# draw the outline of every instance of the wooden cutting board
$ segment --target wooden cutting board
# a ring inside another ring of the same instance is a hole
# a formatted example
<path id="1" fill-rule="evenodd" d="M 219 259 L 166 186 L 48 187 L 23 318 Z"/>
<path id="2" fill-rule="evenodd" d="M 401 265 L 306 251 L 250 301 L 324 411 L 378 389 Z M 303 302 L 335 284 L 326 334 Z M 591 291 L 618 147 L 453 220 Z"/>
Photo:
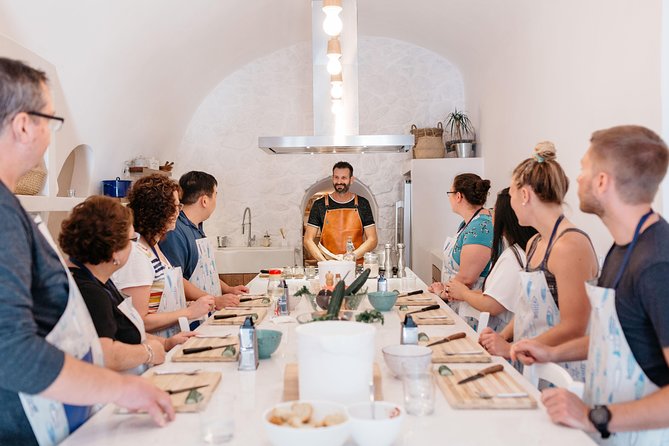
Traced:
<path id="1" fill-rule="evenodd" d="M 487 363 L 491 362 L 491 356 L 484 348 L 468 336 L 467 337 L 450 341 L 446 343 L 429 347 L 433 350 L 432 359 L 432 363 Z M 426 341 L 421 341 L 418 345 L 423 345 L 443 339 L 443 337 L 436 337 Z M 453 354 L 459 352 L 470 352 L 472 351 L 480 351 L 480 354 L 465 354 L 461 355 Z"/>
<path id="2" fill-rule="evenodd" d="M 299 384 L 298 363 L 290 363 L 285 366 L 284 379 L 284 384 L 283 401 L 292 401 L 299 400 Z M 378 363 L 373 363 L 373 380 L 375 388 L 375 399 L 379 401 L 383 400 L 383 396 L 381 384 L 381 373 Z"/>
<path id="3" fill-rule="evenodd" d="M 452 318 L 446 310 L 442 308 L 419 313 L 412 314 L 412 316 L 417 325 L 451 325 L 456 324 Z M 398 310 L 401 322 L 403 321 L 406 313 L 417 310 L 415 308 L 410 310 Z M 429 317 L 439 316 L 439 318 L 433 319 Z"/>
<path id="4" fill-rule="evenodd" d="M 531 396 L 516 398 L 499 398 L 483 399 L 478 396 L 481 391 L 491 395 L 503 393 L 525 393 L 524 389 L 504 370 L 464 384 L 456 384 L 461 380 L 477 373 L 478 369 L 453 369 L 453 376 L 442 376 L 434 369 L 434 374 L 440 389 L 451 406 L 456 409 L 532 409 L 537 407 L 537 401 Z"/>
<path id="5" fill-rule="evenodd" d="M 200 372 L 194 375 L 179 374 L 175 375 L 156 375 L 150 370 L 143 374 L 144 377 L 163 390 L 174 390 L 202 385 L 208 385 L 193 392 L 188 391 L 170 395 L 171 400 L 176 412 L 197 412 L 201 411 L 205 408 L 219 383 L 221 379 L 221 372 Z M 195 397 L 198 393 L 197 401 L 186 402 L 190 394 Z M 118 413 L 128 413 L 123 409 L 119 409 Z"/>
<path id="6" fill-rule="evenodd" d="M 240 325 L 243 323 L 247 316 L 254 313 L 258 315 L 258 319 L 253 324 L 258 325 L 263 320 L 266 315 L 268 310 L 265 308 L 254 308 L 250 309 L 248 308 L 240 307 L 233 309 L 227 308 L 217 311 L 208 320 L 208 324 L 219 325 Z M 214 315 L 225 315 L 227 314 L 239 314 L 240 316 L 232 318 L 218 320 L 214 319 Z"/>
<path id="7" fill-rule="evenodd" d="M 233 362 L 238 360 L 239 352 L 239 343 L 237 334 L 223 338 L 202 338 L 192 337 L 187 340 L 172 357 L 172 362 Z M 209 346 L 227 345 L 232 343 L 234 350 L 234 354 L 230 355 L 228 348 L 228 353 L 224 355 L 225 349 L 216 349 L 187 355 L 182 352 L 184 348 L 202 347 Z"/>
<path id="8" fill-rule="evenodd" d="M 396 300 L 395 306 L 426 306 L 439 303 L 436 296 L 432 293 L 424 292 L 424 293 L 416 295 L 400 297 Z"/>

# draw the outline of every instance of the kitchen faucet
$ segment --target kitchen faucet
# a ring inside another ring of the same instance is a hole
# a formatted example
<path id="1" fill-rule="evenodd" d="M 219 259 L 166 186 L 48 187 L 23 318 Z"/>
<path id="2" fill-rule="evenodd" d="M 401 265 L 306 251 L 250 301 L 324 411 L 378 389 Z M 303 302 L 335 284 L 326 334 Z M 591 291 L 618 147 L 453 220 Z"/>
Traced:
<path id="1" fill-rule="evenodd" d="M 252 238 L 251 233 L 251 211 L 249 207 L 246 207 L 244 211 L 242 225 L 242 234 L 244 234 L 245 227 L 247 223 L 246 222 L 246 216 L 248 211 L 248 227 L 247 242 L 247 246 L 250 247 L 252 246 L 252 243 L 255 239 L 255 237 Z"/>

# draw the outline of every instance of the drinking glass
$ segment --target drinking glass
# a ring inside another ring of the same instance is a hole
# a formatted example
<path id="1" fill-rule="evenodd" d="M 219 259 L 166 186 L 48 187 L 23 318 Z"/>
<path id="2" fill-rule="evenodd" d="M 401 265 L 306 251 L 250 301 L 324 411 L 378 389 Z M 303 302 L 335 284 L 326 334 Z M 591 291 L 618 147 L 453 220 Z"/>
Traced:
<path id="1" fill-rule="evenodd" d="M 234 417 L 234 408 L 235 396 L 230 393 L 215 393 L 210 400 L 205 410 L 200 413 L 201 436 L 205 443 L 216 444 L 228 442 L 233 438 L 235 426 Z"/>
<path id="2" fill-rule="evenodd" d="M 435 386 L 433 377 L 431 372 L 423 368 L 418 368 L 414 366 L 404 366 L 402 378 L 403 381 L 405 408 L 408 414 L 420 416 L 430 415 L 434 412 L 435 396 Z"/>

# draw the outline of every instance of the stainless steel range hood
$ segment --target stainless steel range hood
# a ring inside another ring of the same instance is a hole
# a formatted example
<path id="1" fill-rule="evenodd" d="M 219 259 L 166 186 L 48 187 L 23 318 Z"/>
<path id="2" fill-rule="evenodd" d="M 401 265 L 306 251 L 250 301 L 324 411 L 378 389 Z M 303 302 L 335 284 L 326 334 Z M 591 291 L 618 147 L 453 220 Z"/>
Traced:
<path id="1" fill-rule="evenodd" d="M 328 36 L 324 32 L 322 26 L 324 17 L 321 0 L 313 0 L 312 5 L 313 107 L 314 121 L 314 136 L 286 136 L 258 137 L 258 146 L 269 154 L 312 154 L 335 153 L 399 153 L 409 151 L 414 143 L 414 137 L 410 135 L 359 135 L 358 100 L 357 26 L 357 0 L 342 0 L 342 10 L 340 14 L 344 25 L 339 38 L 342 46 L 342 72 L 344 93 L 342 98 L 343 112 L 336 115 L 331 112 L 330 85 L 330 77 L 326 68 L 328 60 L 326 54 Z"/>

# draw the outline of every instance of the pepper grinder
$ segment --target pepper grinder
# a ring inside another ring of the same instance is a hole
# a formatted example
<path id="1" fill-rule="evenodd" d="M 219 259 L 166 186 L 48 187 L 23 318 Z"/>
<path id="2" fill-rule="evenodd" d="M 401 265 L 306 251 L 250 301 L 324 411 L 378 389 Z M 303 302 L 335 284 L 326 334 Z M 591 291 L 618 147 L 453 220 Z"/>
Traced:
<path id="1" fill-rule="evenodd" d="M 393 269 L 391 256 L 392 246 L 390 243 L 386 243 L 385 246 L 385 251 L 384 268 L 386 272 L 387 275 L 388 273 L 388 278 L 392 277 L 392 271 Z"/>
<path id="2" fill-rule="evenodd" d="M 248 371 L 257 370 L 259 362 L 258 352 L 257 333 L 251 316 L 247 316 L 239 331 L 239 341 L 240 349 L 238 370 L 243 371 Z"/>
<path id="3" fill-rule="evenodd" d="M 398 253 L 397 276 L 399 278 L 407 277 L 406 276 L 404 260 L 404 244 L 402 243 L 398 243 L 397 245 Z"/>
<path id="4" fill-rule="evenodd" d="M 401 344 L 407 344 L 418 345 L 418 327 L 411 315 L 406 315 L 401 330 Z"/>

